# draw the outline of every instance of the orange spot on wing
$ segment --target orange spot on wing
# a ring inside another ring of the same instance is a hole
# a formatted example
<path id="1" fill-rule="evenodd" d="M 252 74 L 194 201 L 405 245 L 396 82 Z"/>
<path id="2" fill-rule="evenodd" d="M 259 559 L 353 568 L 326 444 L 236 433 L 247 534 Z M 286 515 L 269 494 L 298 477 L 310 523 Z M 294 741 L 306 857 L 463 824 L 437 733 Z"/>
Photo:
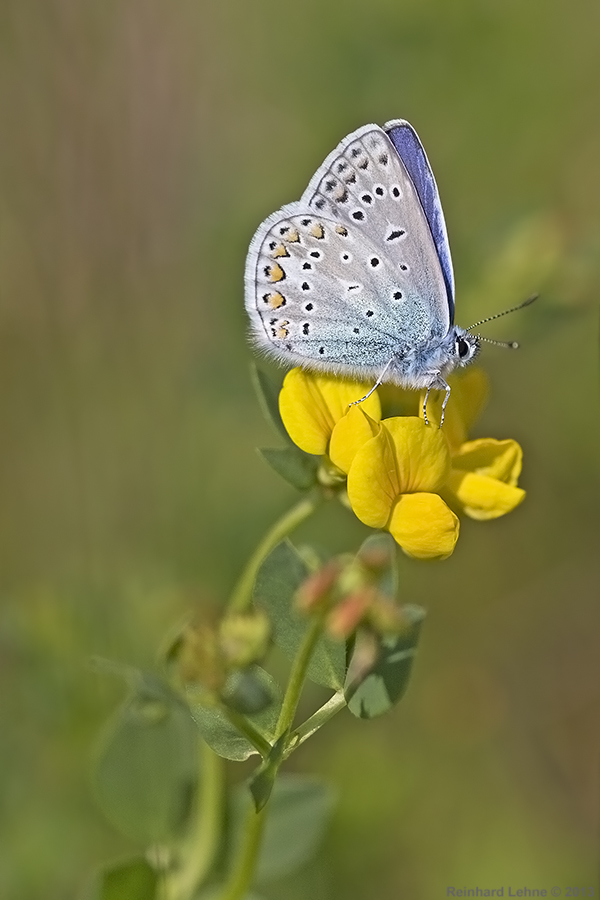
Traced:
<path id="1" fill-rule="evenodd" d="M 268 279 L 272 282 L 278 282 L 285 278 L 285 273 L 281 266 L 277 262 L 274 266 L 268 267 L 268 271 L 266 272 Z"/>

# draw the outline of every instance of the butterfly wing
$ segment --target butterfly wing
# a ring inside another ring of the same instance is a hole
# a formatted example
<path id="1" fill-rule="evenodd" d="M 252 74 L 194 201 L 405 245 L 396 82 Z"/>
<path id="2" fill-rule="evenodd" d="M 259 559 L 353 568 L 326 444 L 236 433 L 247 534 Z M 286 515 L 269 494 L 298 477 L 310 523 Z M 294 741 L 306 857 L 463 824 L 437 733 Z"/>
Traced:
<path id="1" fill-rule="evenodd" d="M 444 277 L 431 231 L 413 181 L 390 139 L 379 126 L 367 125 L 345 138 L 318 170 L 300 200 L 272 215 L 260 226 L 250 246 L 246 270 L 246 303 L 257 345 L 284 362 L 294 362 L 342 374 L 378 375 L 394 355 L 403 355 L 413 348 L 442 339 L 451 323 Z"/>
<path id="2" fill-rule="evenodd" d="M 392 120 L 384 125 L 384 130 L 390 139 L 403 162 L 413 182 L 430 227 L 445 280 L 450 311 L 450 323 L 454 321 L 455 292 L 452 262 L 445 220 L 436 182 L 423 146 L 414 128 L 406 120 Z"/>

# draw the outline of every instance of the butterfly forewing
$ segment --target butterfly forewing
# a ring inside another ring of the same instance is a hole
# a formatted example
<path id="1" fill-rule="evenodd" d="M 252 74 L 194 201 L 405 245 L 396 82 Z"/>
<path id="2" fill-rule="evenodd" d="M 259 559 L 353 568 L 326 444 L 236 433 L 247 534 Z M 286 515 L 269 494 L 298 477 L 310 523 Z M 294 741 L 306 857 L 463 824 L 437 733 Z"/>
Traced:
<path id="1" fill-rule="evenodd" d="M 325 161 L 311 181 L 301 200 L 270 216 L 259 229 L 251 245 L 246 274 L 247 305 L 258 344 L 287 362 L 297 362 L 342 373 L 378 374 L 392 357 L 448 332 L 450 317 L 446 286 L 429 226 L 412 182 L 397 153 L 384 131 L 376 126 L 365 126 L 346 138 Z"/>
<path id="2" fill-rule="evenodd" d="M 453 269 L 445 219 L 435 178 L 423 146 L 414 128 L 405 120 L 398 119 L 387 122 L 383 129 L 396 149 L 413 183 L 427 219 L 436 248 L 446 285 L 450 315 L 450 321 L 454 322 L 454 297 L 455 293 Z"/>

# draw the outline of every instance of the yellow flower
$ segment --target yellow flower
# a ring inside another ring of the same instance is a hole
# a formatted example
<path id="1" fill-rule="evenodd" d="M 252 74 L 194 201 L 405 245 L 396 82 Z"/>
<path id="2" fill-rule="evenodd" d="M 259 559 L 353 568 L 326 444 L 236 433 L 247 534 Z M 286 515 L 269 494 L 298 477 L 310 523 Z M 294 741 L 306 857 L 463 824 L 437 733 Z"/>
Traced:
<path id="1" fill-rule="evenodd" d="M 348 469 L 348 496 L 352 509 L 360 520 L 371 527 L 386 529 L 408 555 L 421 559 L 444 558 L 452 554 L 459 532 L 459 520 L 439 495 L 450 473 L 450 456 L 447 442 L 441 430 L 425 425 L 424 421 L 415 417 L 394 417 L 381 422 L 376 435 L 366 440 L 353 456 Z M 340 456 L 336 456 L 333 461 L 340 466 Z"/>
<path id="2" fill-rule="evenodd" d="M 488 386 L 484 373 L 477 368 L 451 380 L 452 390 L 443 428 L 435 427 L 440 422 L 442 395 L 433 395 L 428 402 L 427 414 L 431 424 L 427 426 L 422 417 L 423 395 L 419 402 L 420 416 L 395 416 L 381 421 L 380 401 L 376 391 L 358 406 L 350 404 L 364 396 L 370 389 L 369 383 L 351 382 L 294 369 L 286 376 L 280 396 L 280 410 L 283 422 L 293 441 L 306 452 L 317 455 L 327 454 L 336 468 L 347 475 L 347 500 L 357 517 L 369 527 L 388 530 L 407 555 L 423 559 L 446 558 L 453 552 L 459 533 L 459 521 L 452 509 L 479 520 L 496 518 L 515 508 L 526 495 L 517 485 L 522 459 L 521 447 L 513 440 L 500 441 L 489 438 L 467 441 L 468 430 L 487 400 Z M 405 408 L 410 398 L 404 391 L 402 397 Z"/>
<path id="3" fill-rule="evenodd" d="M 523 501 L 526 492 L 516 486 L 522 465 L 522 450 L 518 443 L 512 439 L 500 440 L 489 438 L 467 441 L 468 431 L 484 407 L 489 390 L 486 377 L 482 369 L 472 368 L 462 375 L 450 379 L 452 390 L 447 409 L 443 428 L 450 446 L 452 467 L 442 494 L 452 507 L 474 519 L 483 520 L 497 518 L 511 511 Z M 431 423 L 439 424 L 443 394 L 438 394 L 428 401 L 427 413 Z M 424 395 L 419 399 L 421 408 Z"/>
<path id="4" fill-rule="evenodd" d="M 526 492 L 516 485 L 522 467 L 522 449 L 516 441 L 509 439 L 500 441 L 490 438 L 465 442 L 452 457 L 452 468 L 443 494 L 451 505 L 472 518 L 482 520 L 497 518 L 511 511 L 522 502 Z"/>
<path id="5" fill-rule="evenodd" d="M 372 387 L 372 383 L 343 380 L 327 375 L 313 374 L 296 367 L 285 376 L 279 399 L 280 414 L 285 427 L 295 444 L 307 453 L 321 455 L 327 453 L 331 436 L 336 424 L 357 407 L 350 407 L 351 403 L 364 397 Z M 379 420 L 382 411 L 376 390 L 359 405 L 372 418 Z"/>

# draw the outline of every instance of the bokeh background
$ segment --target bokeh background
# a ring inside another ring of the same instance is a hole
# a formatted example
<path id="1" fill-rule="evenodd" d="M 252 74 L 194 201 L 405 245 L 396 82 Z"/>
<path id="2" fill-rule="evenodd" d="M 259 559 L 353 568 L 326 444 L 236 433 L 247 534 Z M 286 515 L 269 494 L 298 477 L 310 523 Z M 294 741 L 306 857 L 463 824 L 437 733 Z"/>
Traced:
<path id="1" fill-rule="evenodd" d="M 0 660 L 2 683 L 0 897 L 26 900 L 76 897 L 92 867 L 133 848 L 100 817 L 88 786 L 93 743 L 123 687 L 89 667 L 94 655 L 148 666 L 166 630 L 195 604 L 221 602 L 263 530 L 293 501 L 292 490 L 265 467 L 252 448 L 273 442 L 252 394 L 241 290 L 248 239 L 264 216 L 300 195 L 317 165 L 345 134 L 366 122 L 405 116 L 418 128 L 436 172 L 451 237 L 458 288 L 457 319 L 463 326 L 542 290 L 540 303 L 489 327 L 487 334 L 523 341 L 519 354 L 487 347 L 480 358 L 492 381 L 492 398 L 476 434 L 518 438 L 525 450 L 525 506 L 496 523 L 465 523 L 455 555 L 443 564 L 403 563 L 402 596 L 430 610 L 409 695 L 392 715 L 368 724 L 342 714 L 298 756 L 298 765 L 331 777 L 341 796 L 326 852 L 333 898 L 437 898 L 454 887 L 598 887 L 599 741 L 599 462 L 600 6 L 592 0 L 460 0 L 348 0 L 344 3 L 213 0 L 6 0 L 0 11 Z M 368 531 L 341 508 L 330 508 L 300 534 L 337 550 L 355 549 Z"/>

